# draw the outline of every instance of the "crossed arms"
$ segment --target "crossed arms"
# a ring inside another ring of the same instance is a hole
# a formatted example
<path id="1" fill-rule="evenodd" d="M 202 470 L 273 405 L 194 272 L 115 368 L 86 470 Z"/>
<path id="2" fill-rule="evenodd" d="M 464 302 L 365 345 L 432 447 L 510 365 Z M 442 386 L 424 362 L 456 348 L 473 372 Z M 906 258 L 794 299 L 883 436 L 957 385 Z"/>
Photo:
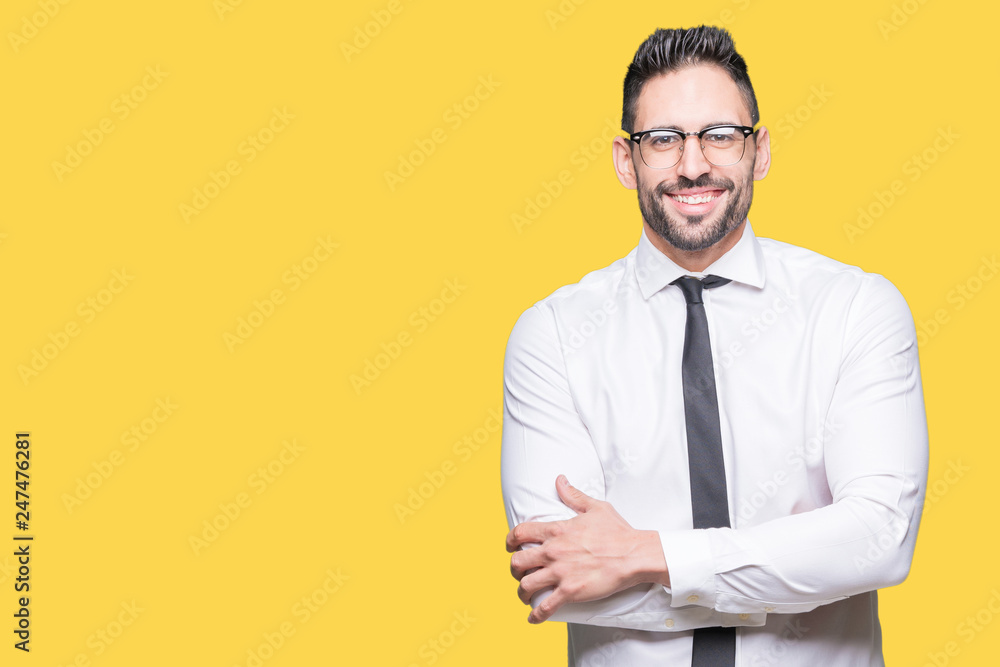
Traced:
<path id="1" fill-rule="evenodd" d="M 831 504 L 746 527 L 657 531 L 636 529 L 604 499 L 604 468 L 575 403 L 552 314 L 543 303 L 525 312 L 512 332 L 506 353 L 502 478 L 510 531 L 506 542 L 521 601 L 534 605 L 529 622 L 552 620 L 664 631 L 719 625 L 762 625 L 768 613 L 800 613 L 853 595 L 901 583 L 909 572 L 926 482 L 927 437 L 916 343 L 911 316 L 903 298 L 888 281 L 874 276 L 856 304 L 828 414 L 840 427 L 824 442 L 824 463 Z M 590 492 L 586 494 L 559 477 L 563 474 Z M 870 558 L 873 544 L 878 546 L 878 558 Z M 664 626 L 666 616 L 678 621 Z"/>

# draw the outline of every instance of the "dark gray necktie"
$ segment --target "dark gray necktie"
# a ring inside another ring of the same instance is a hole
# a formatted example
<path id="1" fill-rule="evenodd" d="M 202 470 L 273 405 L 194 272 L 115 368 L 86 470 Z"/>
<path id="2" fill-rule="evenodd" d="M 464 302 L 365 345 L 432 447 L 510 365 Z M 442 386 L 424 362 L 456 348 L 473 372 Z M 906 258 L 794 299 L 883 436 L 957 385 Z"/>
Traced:
<path id="1" fill-rule="evenodd" d="M 672 282 L 681 289 L 687 303 L 687 312 L 682 364 L 682 375 L 694 528 L 730 527 L 727 489 L 714 370 L 707 319 L 701 291 L 729 283 L 729 279 L 709 275 L 702 280 L 689 276 L 684 276 Z M 692 667 L 732 667 L 735 663 L 736 628 L 698 628 L 694 632 Z"/>

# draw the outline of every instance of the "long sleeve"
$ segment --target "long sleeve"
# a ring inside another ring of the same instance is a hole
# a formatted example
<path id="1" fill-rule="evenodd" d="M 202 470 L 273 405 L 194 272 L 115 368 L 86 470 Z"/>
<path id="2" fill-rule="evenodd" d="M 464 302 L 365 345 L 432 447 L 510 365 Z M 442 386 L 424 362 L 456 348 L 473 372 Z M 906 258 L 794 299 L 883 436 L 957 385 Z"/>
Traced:
<path id="1" fill-rule="evenodd" d="M 528 521 L 551 521 L 571 518 L 575 513 L 561 502 L 555 490 L 555 478 L 564 473 L 575 486 L 595 498 L 605 500 L 605 471 L 586 427 L 574 403 L 553 315 L 545 306 L 535 306 L 524 312 L 511 333 L 506 350 L 504 372 L 504 415 L 501 464 L 503 493 L 509 527 Z M 602 600 L 564 605 L 551 619 L 557 621 L 661 631 L 679 631 L 708 626 L 763 625 L 766 614 L 728 614 L 698 606 L 676 609 L 671 607 L 671 594 L 661 586 L 647 584 L 625 590 Z M 536 606 L 545 597 L 542 591 L 532 602 Z"/>
<path id="2" fill-rule="evenodd" d="M 882 276 L 868 275 L 851 305 L 845 325 L 839 374 L 826 420 L 830 427 L 822 451 L 832 502 L 825 506 L 744 528 L 660 532 L 676 603 L 695 604 L 730 613 L 774 612 L 783 613 L 804 612 L 845 597 L 901 583 L 909 573 L 923 502 L 928 460 L 928 442 L 916 338 L 910 311 L 900 293 Z"/>

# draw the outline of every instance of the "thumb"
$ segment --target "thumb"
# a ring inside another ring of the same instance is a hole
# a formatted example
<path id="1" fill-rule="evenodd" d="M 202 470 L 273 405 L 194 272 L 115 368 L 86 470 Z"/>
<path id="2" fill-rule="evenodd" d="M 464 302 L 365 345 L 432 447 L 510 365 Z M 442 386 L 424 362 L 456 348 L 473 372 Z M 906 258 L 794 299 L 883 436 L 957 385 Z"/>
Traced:
<path id="1" fill-rule="evenodd" d="M 592 508 L 596 502 L 596 500 L 571 485 L 565 475 L 559 475 L 556 480 L 556 487 L 558 495 L 562 502 L 578 513 L 582 513 L 586 512 Z"/>

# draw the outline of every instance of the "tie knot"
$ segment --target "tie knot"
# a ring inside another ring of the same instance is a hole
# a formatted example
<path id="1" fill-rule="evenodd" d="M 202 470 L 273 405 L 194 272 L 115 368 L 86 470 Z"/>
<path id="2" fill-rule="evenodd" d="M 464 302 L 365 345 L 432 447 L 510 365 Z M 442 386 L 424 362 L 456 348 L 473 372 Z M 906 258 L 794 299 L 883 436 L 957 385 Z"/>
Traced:
<path id="1" fill-rule="evenodd" d="M 700 280 L 692 276 L 683 276 L 670 283 L 678 286 L 681 290 L 688 305 L 703 303 L 702 296 L 703 289 L 709 289 L 723 285 L 730 282 L 730 279 L 723 278 L 715 275 L 709 275 Z"/>

